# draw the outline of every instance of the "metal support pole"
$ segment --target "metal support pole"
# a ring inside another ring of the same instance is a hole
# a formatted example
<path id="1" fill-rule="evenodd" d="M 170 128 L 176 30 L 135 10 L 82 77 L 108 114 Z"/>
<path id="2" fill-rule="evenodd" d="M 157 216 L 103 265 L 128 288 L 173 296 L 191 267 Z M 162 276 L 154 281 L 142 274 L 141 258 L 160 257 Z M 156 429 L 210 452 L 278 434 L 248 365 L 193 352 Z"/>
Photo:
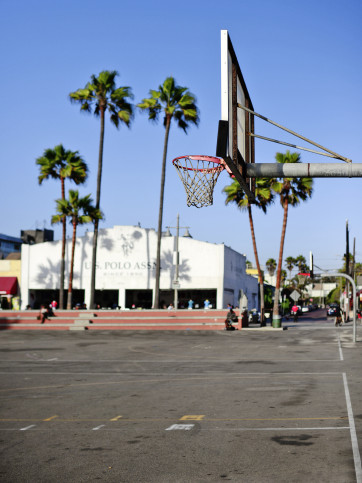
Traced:
<path id="1" fill-rule="evenodd" d="M 248 112 L 281 129 L 317 147 L 333 155 L 333 157 L 337 157 L 337 158 L 349 163 L 351 163 L 351 160 L 332 151 L 313 141 L 277 123 L 257 113 L 238 103 L 237 107 L 242 109 Z"/>
<path id="2" fill-rule="evenodd" d="M 356 342 L 356 320 L 357 322 L 356 313 L 356 286 L 353 279 L 348 275 L 346 274 L 341 273 L 337 273 L 331 272 L 333 273 L 326 273 L 319 275 L 322 277 L 341 277 L 345 278 L 352 284 L 353 294 L 353 342 Z"/>
<path id="3" fill-rule="evenodd" d="M 362 164 L 321 163 L 256 163 L 254 164 L 246 164 L 246 176 L 252 178 L 291 178 L 296 177 L 319 178 L 353 178 L 362 177 Z"/>
<path id="4" fill-rule="evenodd" d="M 179 282 L 179 254 L 178 250 L 179 238 L 179 214 L 177 215 L 176 232 L 175 255 L 176 259 L 175 260 L 175 275 L 174 284 L 175 282 L 174 289 L 174 305 L 175 311 L 178 307 L 178 288 L 177 286 Z"/>

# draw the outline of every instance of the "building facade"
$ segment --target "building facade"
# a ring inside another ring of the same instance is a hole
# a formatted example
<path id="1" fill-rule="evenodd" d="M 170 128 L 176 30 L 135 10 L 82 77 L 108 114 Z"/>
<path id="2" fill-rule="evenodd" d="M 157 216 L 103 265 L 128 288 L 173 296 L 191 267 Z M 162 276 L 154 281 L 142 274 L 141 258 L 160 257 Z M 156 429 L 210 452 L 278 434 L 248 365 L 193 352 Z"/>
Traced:
<path id="1" fill-rule="evenodd" d="M 95 303 L 102 308 L 120 307 L 125 308 L 152 308 L 155 283 L 155 277 L 157 234 L 155 230 L 131 226 L 117 226 L 99 231 L 97 259 Z M 178 237 L 179 255 L 179 283 L 178 294 L 179 308 L 186 307 L 189 299 L 194 300 L 194 308 L 203 308 L 204 300 L 208 299 L 212 308 L 224 308 L 229 304 L 250 309 L 259 308 L 258 295 L 258 281 L 253 277 L 246 274 L 246 257 L 223 244 L 214 244 L 197 240 L 190 237 Z M 48 303 L 59 295 L 61 240 L 31 245 L 22 245 L 21 302 L 22 309 L 29 305 L 35 308 L 41 303 Z M 89 232 L 76 240 L 73 288 L 73 303 L 85 303 L 89 308 L 92 246 L 93 233 Z M 163 236 L 161 248 L 160 300 L 163 307 L 174 301 L 175 257 L 176 236 Z M 65 292 L 68 286 L 71 250 L 71 240 L 67 240 L 66 257 Z"/>

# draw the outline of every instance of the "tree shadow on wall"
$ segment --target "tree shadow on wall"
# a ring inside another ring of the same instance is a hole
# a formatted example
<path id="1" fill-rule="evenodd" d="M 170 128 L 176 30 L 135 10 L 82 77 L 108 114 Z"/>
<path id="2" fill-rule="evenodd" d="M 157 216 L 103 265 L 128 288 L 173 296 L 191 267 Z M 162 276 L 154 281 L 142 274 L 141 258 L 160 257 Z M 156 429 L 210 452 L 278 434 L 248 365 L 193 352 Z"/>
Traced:
<path id="1" fill-rule="evenodd" d="M 35 277 L 36 283 L 40 284 L 45 285 L 45 288 L 59 287 L 60 281 L 60 261 L 55 263 L 48 258 L 45 263 L 38 266 L 38 271 Z M 77 280 L 80 278 L 78 272 L 74 272 L 73 276 L 73 280 Z M 69 271 L 67 268 L 65 271 L 65 280 L 69 280 Z"/>
<path id="2" fill-rule="evenodd" d="M 173 251 L 168 251 L 163 253 L 161 260 L 161 268 L 164 272 L 169 270 L 170 274 L 170 279 L 172 282 L 175 278 L 176 266 L 175 268 L 173 257 Z M 179 263 L 179 277 L 178 277 L 180 281 L 190 281 L 191 279 L 188 273 L 190 272 L 190 268 L 188 264 L 188 259 L 183 259 L 181 263 Z"/>

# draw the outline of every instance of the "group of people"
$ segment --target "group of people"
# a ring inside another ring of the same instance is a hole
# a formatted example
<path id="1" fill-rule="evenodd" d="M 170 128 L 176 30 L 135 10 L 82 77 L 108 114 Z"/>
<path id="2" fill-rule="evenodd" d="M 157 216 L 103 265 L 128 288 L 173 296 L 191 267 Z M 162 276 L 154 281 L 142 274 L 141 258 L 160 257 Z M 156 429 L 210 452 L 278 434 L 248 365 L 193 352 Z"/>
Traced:
<path id="1" fill-rule="evenodd" d="M 187 306 L 188 310 L 192 310 L 194 307 L 197 308 L 200 306 L 196 305 L 195 307 L 195 302 L 190 298 L 187 303 Z M 209 300 L 205 298 L 204 303 L 204 309 L 208 309 L 211 308 L 211 304 Z M 162 304 L 163 308 L 168 308 L 166 309 L 171 310 L 175 308 L 173 303 L 171 302 L 167 307 L 164 303 Z M 184 304 L 181 302 L 178 306 L 178 308 L 183 309 L 185 308 Z"/>

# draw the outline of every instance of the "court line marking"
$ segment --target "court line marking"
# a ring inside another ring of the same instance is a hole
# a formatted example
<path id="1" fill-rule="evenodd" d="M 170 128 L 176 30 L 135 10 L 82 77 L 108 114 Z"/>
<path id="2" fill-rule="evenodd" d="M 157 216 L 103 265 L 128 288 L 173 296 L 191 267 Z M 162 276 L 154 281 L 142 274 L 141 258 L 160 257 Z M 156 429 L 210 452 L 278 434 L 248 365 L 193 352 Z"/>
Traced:
<path id="1" fill-rule="evenodd" d="M 59 416 L 55 415 L 48 418 L 42 420 L 44 421 L 50 421 L 55 419 Z"/>
<path id="2" fill-rule="evenodd" d="M 20 431 L 25 431 L 32 428 L 36 426 L 37 425 L 32 425 L 22 428 L 20 428 Z"/>
<path id="3" fill-rule="evenodd" d="M 339 416 L 335 417 L 315 417 L 295 418 L 291 417 L 287 418 L 279 417 L 281 418 L 209 418 L 205 417 L 201 420 L 204 422 L 220 422 L 251 421 L 303 421 L 326 420 L 342 421 L 348 419 L 348 416 Z M 111 419 L 108 421 L 118 421 L 122 423 L 131 422 L 153 422 L 168 421 L 181 420 L 182 418 L 173 417 L 167 418 L 125 418 L 121 416 L 122 419 Z M 106 418 L 100 419 L 96 418 L 57 418 L 56 422 L 102 422 L 109 420 Z M 30 419 L 8 418 L 6 419 L 0 419 L 0 422 L 36 422 L 47 421 L 42 419 Z M 190 416 L 194 419 L 195 419 L 195 416 Z"/>
<path id="4" fill-rule="evenodd" d="M 201 428 L 201 431 L 294 431 L 311 431 L 316 430 L 314 431 L 327 430 L 346 430 L 350 429 L 348 425 L 344 427 L 295 427 L 287 428 L 283 427 L 259 428 L 222 428 L 218 429 L 210 428 L 212 429 L 205 428 Z"/>
<path id="5" fill-rule="evenodd" d="M 359 451 L 358 442 L 355 425 L 353 414 L 352 406 L 351 402 L 346 373 L 343 373 L 343 381 L 345 393 L 349 423 L 351 439 L 354 460 L 356 479 L 357 483 L 362 483 L 362 472 L 361 459 Z"/>
<path id="6" fill-rule="evenodd" d="M 281 432 L 288 431 L 292 432 L 311 431 L 318 431 L 323 432 L 324 430 L 328 431 L 339 430 L 346 430 L 350 429 L 349 426 L 333 427 L 325 427 L 289 427 L 252 428 L 243 427 L 237 428 L 199 428 L 200 431 L 213 432 L 233 432 L 237 431 L 244 432 L 255 432 L 260 431 Z M 104 427 L 102 431 L 109 432 L 129 432 L 130 428 L 118 427 Z M 48 427 L 39 428 L 33 425 L 19 430 L 23 430 L 31 429 L 36 432 L 50 432 L 55 431 Z M 0 429 L 0 433 L 6 431 L 19 431 L 18 428 L 6 428 Z M 77 428 L 77 432 L 88 432 L 94 429 L 88 428 Z M 148 428 L 144 427 L 141 431 L 155 433 L 155 428 Z M 358 479 L 356 483 L 361 483 Z M 62 431 L 59 427 L 58 432 Z M 136 430 L 139 431 L 140 427 Z M 162 432 L 162 429 L 158 430 Z M 67 432 L 68 430 L 62 430 Z"/>
<path id="7" fill-rule="evenodd" d="M 0 389 L 0 393 L 31 390 L 48 389 L 58 389 L 76 387 L 98 386 L 127 384 L 138 383 L 150 383 L 181 382 L 191 381 L 192 380 L 205 382 L 205 380 L 212 380 L 221 379 L 225 381 L 233 379 L 263 379 L 266 377 L 276 376 L 277 377 L 281 376 L 296 377 L 294 376 L 317 375 L 332 376 L 341 375 L 341 372 L 331 372 L 327 373 L 235 373 L 231 375 L 229 373 L 226 378 L 224 374 L 219 374 L 209 375 L 200 373 L 200 377 L 187 377 L 187 374 L 179 378 L 175 378 L 169 379 L 170 375 L 166 375 L 166 379 L 125 380 L 121 381 L 106 381 L 89 383 L 75 384 L 60 384 L 41 386 L 32 386 L 16 388 L 10 388 Z M 143 377 L 146 374 L 142 373 Z M 133 373 L 128 375 L 133 376 Z"/>
<path id="8" fill-rule="evenodd" d="M 344 361 L 343 353 L 339 334 L 338 332 L 338 342 L 339 352 L 340 360 L 343 361 Z"/>
<path id="9" fill-rule="evenodd" d="M 98 430 L 105 426 L 105 424 L 101 424 L 103 425 L 100 425 L 91 429 L 94 431 Z"/>
<path id="10" fill-rule="evenodd" d="M 189 359 L 170 359 L 164 360 L 160 359 L 156 360 L 155 359 L 151 360 L 119 360 L 115 359 L 109 360 L 100 360 L 96 363 L 126 363 L 130 364 L 135 363 L 157 364 L 164 363 L 188 363 L 193 364 L 198 363 L 203 364 L 216 363 L 214 362 L 221 363 L 250 362 L 250 361 L 249 357 L 226 360 L 225 359 L 219 360 L 216 356 L 215 358 L 201 359 L 197 358 Z M 55 364 L 47 364 L 48 360 L 32 360 L 28 361 L 20 360 L 8 360 L 0 360 L 0 363 L 4 363 L 9 364 L 14 363 L 27 365 L 34 364 L 43 366 L 50 365 L 53 367 L 60 364 L 67 363 L 73 363 L 86 364 L 95 363 L 95 360 L 78 360 L 58 359 Z M 263 358 L 262 362 L 310 362 L 330 362 L 337 361 L 339 360 L 334 358 L 324 359 L 310 359 L 276 358 Z M 261 359 L 259 359 L 251 362 L 260 363 Z"/>

